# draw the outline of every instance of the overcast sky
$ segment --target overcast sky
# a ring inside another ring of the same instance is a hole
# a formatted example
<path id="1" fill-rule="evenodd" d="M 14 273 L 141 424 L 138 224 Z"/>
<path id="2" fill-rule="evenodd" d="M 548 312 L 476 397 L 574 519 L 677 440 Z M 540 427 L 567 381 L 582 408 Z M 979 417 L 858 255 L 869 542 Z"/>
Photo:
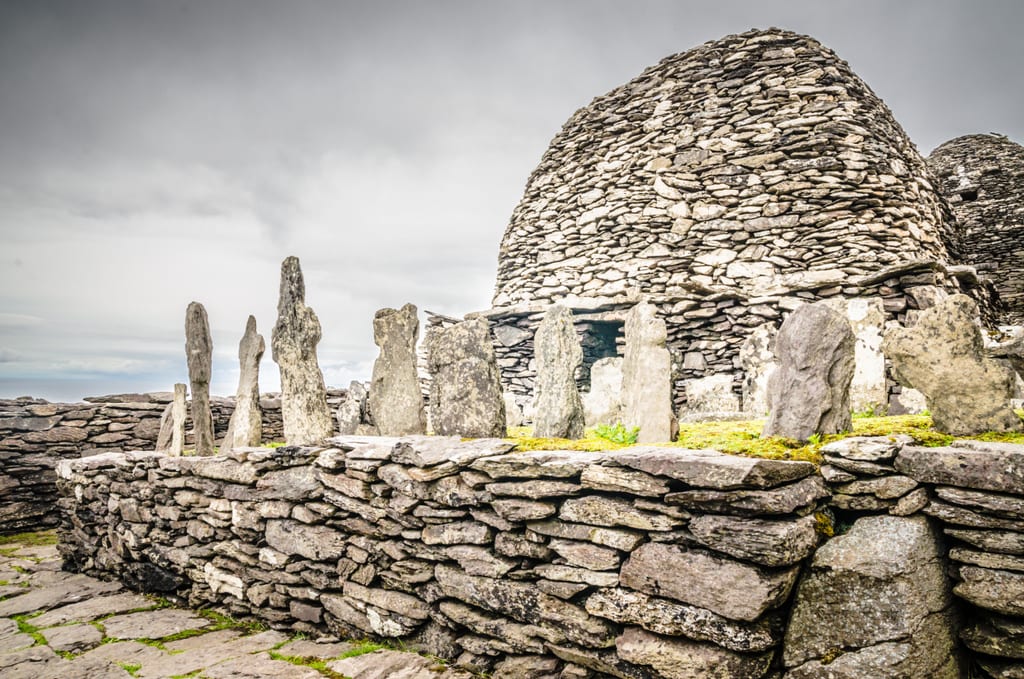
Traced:
<path id="1" fill-rule="evenodd" d="M 208 309 L 215 347 L 213 393 L 235 393 L 238 341 L 251 312 L 268 344 L 260 382 L 265 391 L 278 389 L 277 367 L 270 359 L 270 332 L 275 319 L 280 261 L 292 253 L 301 259 L 310 303 L 324 326 L 319 358 L 328 385 L 346 386 L 351 379 L 368 379 L 375 352 L 370 324 L 375 309 L 412 302 L 425 309 L 458 316 L 490 305 L 499 239 L 531 171 L 564 121 L 578 108 L 670 54 L 749 28 L 777 26 L 812 35 L 837 52 L 884 99 L 923 153 L 961 134 L 996 131 L 1024 143 L 1023 2 L 1013 0 L 699 1 L 353 1 L 157 0 L 92 1 L 0 0 L 0 398 L 29 394 L 59 401 L 112 392 L 166 390 L 187 379 L 182 336 L 186 305 L 196 299 Z"/>

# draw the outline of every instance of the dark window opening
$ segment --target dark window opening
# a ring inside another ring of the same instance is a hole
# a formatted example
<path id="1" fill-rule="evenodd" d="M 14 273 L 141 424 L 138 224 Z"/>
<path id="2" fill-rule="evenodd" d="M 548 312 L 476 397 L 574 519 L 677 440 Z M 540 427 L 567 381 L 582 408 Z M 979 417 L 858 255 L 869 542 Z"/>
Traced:
<path id="1" fill-rule="evenodd" d="M 962 202 L 970 202 L 978 199 L 978 190 L 966 190 L 960 192 L 959 195 Z"/>
<path id="2" fill-rule="evenodd" d="M 577 379 L 578 386 L 583 390 L 589 391 L 590 385 L 590 374 L 592 366 L 600 359 L 610 357 L 622 356 L 624 352 L 624 324 L 620 321 L 590 321 L 576 324 L 581 336 L 581 344 L 583 352 L 583 363 Z"/>

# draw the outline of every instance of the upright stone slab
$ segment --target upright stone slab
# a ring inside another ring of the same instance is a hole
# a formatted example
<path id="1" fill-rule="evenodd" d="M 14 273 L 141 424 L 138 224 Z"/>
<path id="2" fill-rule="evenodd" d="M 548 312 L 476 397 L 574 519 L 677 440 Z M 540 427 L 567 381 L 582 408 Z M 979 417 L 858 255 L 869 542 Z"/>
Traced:
<path id="1" fill-rule="evenodd" d="M 361 425 L 364 421 L 368 405 L 368 392 L 363 383 L 358 381 L 352 381 L 349 386 L 346 399 L 340 404 L 336 412 L 339 435 L 353 435 L 358 433 Z"/>
<path id="2" fill-rule="evenodd" d="M 192 395 L 192 413 L 195 454 L 200 455 L 212 455 L 214 451 L 214 438 L 212 414 L 210 404 L 209 384 L 211 379 L 212 357 L 212 344 L 206 311 L 202 304 L 194 301 L 187 308 L 185 325 L 187 362 Z"/>
<path id="3" fill-rule="evenodd" d="M 503 397 L 495 355 L 486 318 L 474 318 L 449 327 L 436 329 L 428 335 L 428 367 L 432 376 L 430 399 L 431 421 L 435 434 L 469 437 L 504 437 L 507 432 Z"/>
<path id="4" fill-rule="evenodd" d="M 155 446 L 156 451 L 165 451 L 170 455 L 181 455 L 183 451 L 187 416 L 187 388 L 185 384 L 178 383 L 174 385 L 173 398 L 163 412 L 160 423 L 160 429 Z"/>
<path id="5" fill-rule="evenodd" d="M 621 421 L 623 416 L 622 390 L 623 374 L 623 359 L 618 357 L 606 357 L 595 362 L 591 368 L 590 391 L 582 395 L 582 399 L 585 416 L 585 424 L 589 426 L 600 424 L 614 424 Z"/>
<path id="6" fill-rule="evenodd" d="M 743 380 L 741 396 L 741 407 L 744 414 L 754 418 L 764 417 L 768 412 L 768 386 L 771 376 L 778 367 L 772 346 L 777 330 L 773 323 L 765 323 L 753 329 L 740 346 L 739 356 L 743 371 Z"/>
<path id="7" fill-rule="evenodd" d="M 881 298 L 867 298 L 859 297 L 838 301 L 837 310 L 846 315 L 855 337 L 854 366 L 854 373 L 850 388 L 850 401 L 851 409 L 856 412 L 872 411 L 879 413 L 884 410 L 888 397 L 885 373 L 885 358 L 881 349 L 885 319 L 884 307 Z"/>
<path id="8" fill-rule="evenodd" d="M 764 436 L 780 436 L 805 441 L 815 434 L 833 434 L 851 429 L 849 390 L 854 371 L 855 338 L 848 321 L 824 302 L 802 305 L 794 310 L 782 325 L 776 338 L 776 351 L 779 367 L 770 380 L 769 399 L 770 415 L 763 432 Z"/>
<path id="9" fill-rule="evenodd" d="M 627 316 L 625 327 L 626 344 L 623 365 L 623 422 L 628 427 L 640 427 L 638 443 L 666 442 L 671 440 L 674 421 L 671 396 L 671 357 L 666 347 L 667 331 L 665 321 L 657 316 L 656 306 L 645 302 L 634 306 Z"/>
<path id="10" fill-rule="evenodd" d="M 240 367 L 239 385 L 236 394 L 236 403 L 220 451 L 224 453 L 238 447 L 259 446 L 262 440 L 262 412 L 259 403 L 260 399 L 258 379 L 260 362 L 265 350 L 265 342 L 263 336 L 257 333 L 255 316 L 249 315 L 247 322 L 246 329 L 240 341 L 238 352 Z"/>
<path id="11" fill-rule="evenodd" d="M 918 322 L 912 328 L 894 328 L 885 334 L 883 350 L 892 363 L 894 374 L 901 384 L 921 391 L 925 396 L 936 429 L 954 435 L 966 435 L 988 431 L 1018 431 L 1024 428 L 1024 424 L 1010 407 L 1014 386 L 1014 373 L 1009 366 L 985 355 L 980 328 L 975 323 L 978 312 L 975 302 L 965 295 L 955 295 L 921 312 Z"/>
<path id="12" fill-rule="evenodd" d="M 327 403 L 324 381 L 317 360 L 316 347 L 321 338 L 321 328 L 317 315 L 304 303 L 305 291 L 304 282 L 298 258 L 291 255 L 282 262 L 278 318 L 272 334 L 272 355 L 280 369 L 282 418 L 285 440 L 290 445 L 304 445 L 317 443 L 333 434 L 333 423 Z"/>
<path id="13" fill-rule="evenodd" d="M 571 310 L 561 305 L 553 305 L 546 312 L 534 338 L 534 350 L 536 366 L 535 389 L 535 436 L 576 439 L 583 435 L 584 427 L 583 407 L 575 379 L 576 370 L 582 365 L 583 354 L 578 335 L 575 330 Z"/>
<path id="14" fill-rule="evenodd" d="M 419 324 L 416 305 L 406 304 L 400 310 L 385 308 L 376 312 L 373 322 L 374 340 L 381 351 L 374 364 L 369 395 L 369 406 L 380 435 L 389 436 L 420 435 L 426 433 L 426 416 L 416 368 L 417 359 L 416 346 Z"/>
<path id="15" fill-rule="evenodd" d="M 924 516 L 911 517 L 871 516 L 858 519 L 848 533 L 834 538 L 818 549 L 809 568 L 799 582 L 785 638 L 783 658 L 787 670 L 786 679 L 812 679 L 878 677 L 956 679 L 960 677 L 955 641 L 956 635 L 951 596 L 940 536 Z"/>

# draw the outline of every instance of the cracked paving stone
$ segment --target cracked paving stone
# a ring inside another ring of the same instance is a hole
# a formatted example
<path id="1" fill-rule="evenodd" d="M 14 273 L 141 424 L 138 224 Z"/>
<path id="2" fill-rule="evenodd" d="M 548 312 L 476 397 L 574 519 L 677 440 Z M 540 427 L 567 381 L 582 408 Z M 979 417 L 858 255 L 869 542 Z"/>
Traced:
<path id="1" fill-rule="evenodd" d="M 32 620 L 32 624 L 37 627 L 42 628 L 60 625 L 70 622 L 87 622 L 106 615 L 114 615 L 146 608 L 157 607 L 157 603 L 147 597 L 137 594 L 128 592 L 109 596 L 103 596 L 90 599 L 51 610 Z"/>
<path id="2" fill-rule="evenodd" d="M 210 626 L 212 622 L 188 610 L 168 608 L 120 615 L 103 620 L 102 624 L 108 636 L 120 639 L 159 639 L 190 630 L 200 630 Z"/>

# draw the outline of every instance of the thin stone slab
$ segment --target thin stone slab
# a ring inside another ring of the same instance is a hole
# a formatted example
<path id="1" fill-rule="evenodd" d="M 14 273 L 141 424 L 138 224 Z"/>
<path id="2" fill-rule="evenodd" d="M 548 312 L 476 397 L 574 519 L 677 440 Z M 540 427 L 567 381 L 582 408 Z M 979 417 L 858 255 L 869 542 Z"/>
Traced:
<path id="1" fill-rule="evenodd" d="M 731 455 L 708 449 L 695 450 L 678 448 L 631 448 L 616 452 L 614 459 L 618 464 L 659 476 L 663 476 L 680 481 L 694 487 L 727 490 L 746 488 L 766 489 L 806 477 L 816 470 L 810 462 L 769 460 Z"/>
<path id="2" fill-rule="evenodd" d="M 608 465 L 591 465 L 583 470 L 580 481 L 583 486 L 590 489 L 614 492 L 619 492 L 650 497 L 660 497 L 669 491 L 669 486 L 667 480 L 641 471 Z"/>
<path id="3" fill-rule="evenodd" d="M 135 611 L 146 608 L 155 608 L 158 604 L 145 596 L 134 593 L 127 592 L 108 596 L 101 596 L 53 609 L 33 619 L 32 624 L 40 629 L 70 622 L 88 622 L 106 615 L 111 615 Z"/>
<path id="4" fill-rule="evenodd" d="M 322 679 L 323 675 L 318 671 L 310 667 L 296 665 L 283 660 L 275 660 L 267 654 L 258 654 L 237 657 L 207 668 L 203 672 L 203 678 L 208 679 L 280 679 L 284 677 L 291 679 Z"/>
<path id="5" fill-rule="evenodd" d="M 515 448 L 515 444 L 502 439 L 476 439 L 467 442 L 456 436 L 404 437 L 399 439 L 392 452 L 392 461 L 417 467 L 428 467 L 443 466 L 446 474 L 465 467 L 478 458 L 505 454 Z"/>
<path id="6" fill-rule="evenodd" d="M 1013 519 L 1024 520 L 1024 498 L 1020 495 L 1010 495 L 945 486 L 940 486 L 934 489 L 937 496 L 946 501 Z M 1024 495 L 1024 487 L 1019 492 Z"/>
<path id="7" fill-rule="evenodd" d="M 596 495 L 569 499 L 562 503 L 559 518 L 565 521 L 597 526 L 631 528 L 646 531 L 659 531 L 670 530 L 679 524 L 673 519 L 663 514 L 642 511 L 637 509 L 629 502 L 625 500 Z"/>
<path id="8" fill-rule="evenodd" d="M 584 411 L 575 376 L 583 361 L 583 353 L 579 337 L 575 329 L 571 310 L 564 306 L 556 304 L 551 306 L 545 313 L 534 337 L 535 376 L 534 381 L 535 408 L 534 437 L 580 439 L 584 431 Z"/>
<path id="9" fill-rule="evenodd" d="M 998 660 L 991 658 L 982 657 L 976 658 L 976 663 L 986 672 L 988 676 L 994 679 L 1024 679 L 1024 662 L 1020 661 L 1014 661 Z"/>
<path id="10" fill-rule="evenodd" d="M 963 581 L 953 587 L 954 593 L 977 606 L 1003 614 L 1015 616 L 1024 616 L 1024 573 L 968 566 L 961 566 L 959 573 Z"/>
<path id="11" fill-rule="evenodd" d="M 994 656 L 1024 660 L 1024 622 L 1018 619 L 1007 618 L 999 616 L 990 616 L 983 620 L 976 619 L 967 624 L 960 632 L 960 637 L 969 648 L 976 652 Z"/>
<path id="12" fill-rule="evenodd" d="M 872 495 L 880 499 L 897 499 L 905 495 L 918 486 L 918 482 L 906 476 L 893 475 L 866 479 L 860 479 L 847 483 L 836 485 L 831 488 L 835 494 L 855 495 Z"/>
<path id="13" fill-rule="evenodd" d="M 207 633 L 165 644 L 168 653 L 159 659 L 144 663 L 136 676 L 140 679 L 161 679 L 168 676 L 184 675 L 237 658 L 243 658 L 251 654 L 274 649 L 289 639 L 288 635 L 277 631 L 267 631 L 243 637 L 237 630 L 226 629 Z"/>
<path id="14" fill-rule="evenodd" d="M 658 543 L 647 543 L 635 550 L 621 569 L 620 578 L 622 585 L 645 593 L 667 597 L 674 600 L 707 609 L 729 619 L 749 622 L 757 619 L 767 611 L 782 604 L 788 596 L 799 571 L 797 567 L 771 571 L 752 565 L 726 559 L 703 550 L 677 545 Z M 709 578 L 707 573 L 715 573 L 715 578 Z"/>
<path id="15" fill-rule="evenodd" d="M 60 652 L 80 653 L 96 646 L 102 641 L 103 635 L 97 628 L 89 624 L 76 624 L 64 626 L 54 627 L 41 631 L 48 644 L 54 650 Z"/>
<path id="16" fill-rule="evenodd" d="M 932 499 L 923 511 L 927 514 L 939 519 L 945 523 L 976 528 L 988 528 L 1024 532 L 1024 520 L 1006 519 L 986 514 L 959 506 L 946 503 L 936 499 Z"/>
<path id="17" fill-rule="evenodd" d="M 68 663 L 47 646 L 40 645 L 4 653 L 0 653 L 0 675 L 5 679 L 32 679 L 70 677 L 74 675 L 67 672 Z M 128 676 L 126 671 L 123 676 Z"/>
<path id="18" fill-rule="evenodd" d="M 620 657 L 629 662 L 653 668 L 659 677 L 670 679 L 685 679 L 691 677 L 719 677 L 733 679 L 759 679 L 767 674 L 773 654 L 769 652 L 758 654 L 742 654 L 724 649 L 716 645 L 692 641 L 685 638 L 659 636 L 637 627 L 628 627 L 616 640 L 616 648 Z"/>
<path id="19" fill-rule="evenodd" d="M 470 465 L 471 469 L 481 471 L 496 479 L 507 478 L 568 478 L 577 476 L 590 465 L 599 463 L 610 457 L 610 453 L 592 453 L 576 451 L 525 451 L 515 453 L 477 459 Z"/>
<path id="20" fill-rule="evenodd" d="M 210 626 L 212 622 L 187 610 L 170 608 L 119 615 L 103 620 L 102 624 L 108 637 L 128 640 L 141 639 L 158 639 L 189 630 L 199 630 Z"/>
<path id="21" fill-rule="evenodd" d="M 949 551 L 949 559 L 956 561 L 986 568 L 1013 571 L 1024 572 L 1024 557 L 1005 554 L 992 553 L 972 550 L 960 547 L 951 547 Z"/>
<path id="22" fill-rule="evenodd" d="M 923 483 L 970 488 L 1015 494 L 1019 494 L 1024 486 L 1024 445 L 973 441 L 957 441 L 953 446 L 938 448 L 905 446 L 896 457 L 895 466 L 897 470 Z"/>
<path id="23" fill-rule="evenodd" d="M 713 512 L 743 516 L 760 515 L 776 515 L 796 513 L 802 513 L 814 507 L 817 500 L 827 497 L 829 494 L 822 479 L 817 476 L 810 476 L 796 482 L 766 490 L 737 490 L 733 491 L 699 490 L 683 491 L 666 495 L 664 499 L 666 503 L 678 505 L 697 511 Z"/>
<path id="24" fill-rule="evenodd" d="M 335 661 L 328 663 L 328 668 L 343 675 L 363 679 L 473 679 L 473 674 L 457 668 L 447 668 L 431 659 L 391 650 L 379 650 L 371 653 Z"/>
<path id="25" fill-rule="evenodd" d="M 815 517 L 809 516 L 794 520 L 771 520 L 713 515 L 702 515 L 691 520 L 688 527 L 696 540 L 704 546 L 740 559 L 771 567 L 788 566 L 803 560 L 814 550 L 818 542 Z"/>
<path id="26" fill-rule="evenodd" d="M 1024 533 L 1010 531 L 988 530 L 975 530 L 963 528 L 955 528 L 945 527 L 944 532 L 949 536 L 967 543 L 987 552 L 992 552 L 1015 555 L 1024 555 Z"/>
<path id="27" fill-rule="evenodd" d="M 84 575 L 61 573 L 54 576 L 45 588 L 31 589 L 26 593 L 0 602 L 0 617 L 9 617 L 53 608 L 59 605 L 80 601 L 87 598 L 118 591 L 124 588 L 120 583 L 100 581 Z"/>
<path id="28" fill-rule="evenodd" d="M 821 447 L 822 454 L 832 454 L 851 460 L 880 463 L 891 462 L 895 457 L 902 445 L 912 442 L 912 438 L 905 436 L 888 437 L 881 436 L 877 437 L 851 437 L 832 442 Z"/>
<path id="29" fill-rule="evenodd" d="M 781 637 L 775 625 L 766 617 L 752 623 L 742 623 L 731 620 L 706 609 L 621 588 L 599 590 L 587 598 L 585 605 L 587 611 L 593 615 L 629 625 L 638 625 L 652 632 L 672 636 L 683 636 L 700 641 L 710 641 L 724 648 L 739 652 L 760 652 L 770 650 L 779 642 Z"/>

